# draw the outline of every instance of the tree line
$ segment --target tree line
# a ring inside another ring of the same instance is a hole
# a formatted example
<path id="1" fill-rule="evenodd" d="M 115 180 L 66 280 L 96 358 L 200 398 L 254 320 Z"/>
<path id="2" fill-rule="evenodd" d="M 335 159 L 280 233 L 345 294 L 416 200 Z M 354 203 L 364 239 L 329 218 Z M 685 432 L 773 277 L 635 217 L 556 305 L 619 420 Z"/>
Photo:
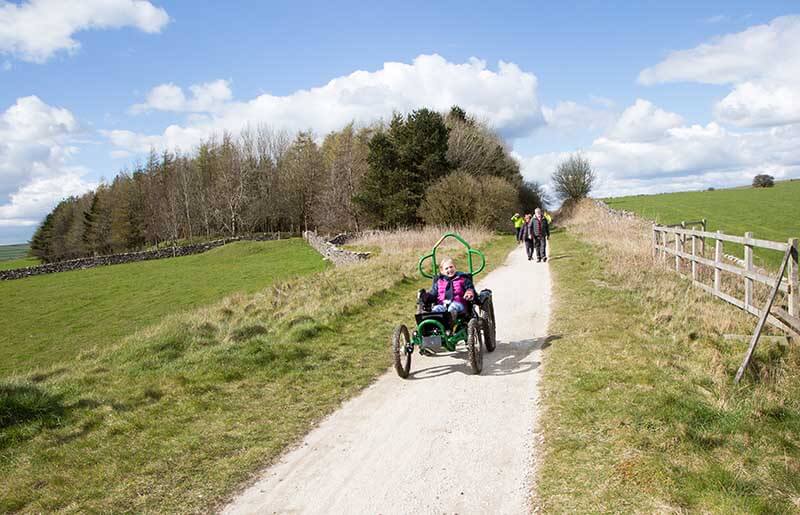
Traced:
<path id="1" fill-rule="evenodd" d="M 496 229 L 507 229 L 509 212 L 528 211 L 547 202 L 540 184 L 523 181 L 520 169 L 500 135 L 455 105 L 446 115 L 424 108 L 405 115 L 395 114 L 390 122 L 358 128 L 352 123 L 325 136 L 319 145 L 311 132 L 303 131 L 293 135 L 264 126 L 243 129 L 236 137 L 228 132 L 202 142 L 192 153 L 151 151 L 145 163 L 119 173 L 114 179 L 85 194 L 63 199 L 46 217 L 31 239 L 31 253 L 45 262 L 136 250 L 166 243 L 261 232 L 314 230 L 334 232 L 440 223 L 459 225 L 477 224 Z"/>

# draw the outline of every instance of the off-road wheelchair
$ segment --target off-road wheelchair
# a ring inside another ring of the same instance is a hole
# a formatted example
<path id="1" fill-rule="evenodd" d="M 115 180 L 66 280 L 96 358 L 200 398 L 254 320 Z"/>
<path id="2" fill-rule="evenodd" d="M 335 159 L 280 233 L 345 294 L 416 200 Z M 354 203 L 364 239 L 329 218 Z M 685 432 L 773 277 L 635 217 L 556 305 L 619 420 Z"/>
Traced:
<path id="1" fill-rule="evenodd" d="M 465 302 L 465 311 L 455 316 L 450 312 L 431 312 L 433 300 L 424 294 L 425 290 L 419 290 L 417 297 L 417 312 L 415 316 L 416 327 L 410 334 L 408 327 L 402 324 L 395 328 L 391 341 L 391 346 L 395 369 L 400 377 L 407 378 L 410 371 L 412 356 L 416 346 L 421 353 L 433 353 L 439 350 L 455 351 L 458 344 L 465 341 L 470 366 L 475 374 L 480 374 L 483 367 L 483 352 L 493 352 L 496 346 L 496 332 L 495 317 L 491 290 L 485 289 L 476 293 L 472 300 Z M 483 252 L 472 248 L 459 234 L 447 232 L 441 237 L 430 252 L 419 259 L 418 266 L 421 275 L 436 281 L 438 266 L 436 258 L 436 251 L 447 238 L 454 238 L 466 248 L 466 260 L 469 271 L 467 275 L 471 280 L 484 270 L 486 262 Z M 473 257 L 480 257 L 480 266 L 474 267 Z M 429 273 L 426 269 L 426 263 L 430 263 Z"/>

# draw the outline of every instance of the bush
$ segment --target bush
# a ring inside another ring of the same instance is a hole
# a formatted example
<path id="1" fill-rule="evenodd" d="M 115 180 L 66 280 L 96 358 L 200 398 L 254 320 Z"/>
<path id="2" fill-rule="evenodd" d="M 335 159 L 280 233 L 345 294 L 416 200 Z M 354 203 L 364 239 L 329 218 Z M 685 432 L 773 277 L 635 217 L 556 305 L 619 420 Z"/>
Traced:
<path id="1" fill-rule="evenodd" d="M 565 200 L 578 200 L 587 196 L 593 187 L 596 180 L 596 175 L 593 170 L 589 161 L 580 154 L 574 154 L 558 165 L 552 177 L 554 185 L 554 190 L 559 197 Z"/>
<path id="2" fill-rule="evenodd" d="M 475 176 L 463 171 L 457 171 L 435 182 L 428 190 L 420 207 L 418 215 L 428 224 L 443 224 L 457 226 L 477 225 L 495 230 L 507 230 L 509 213 L 513 213 L 517 206 L 518 192 L 508 181 L 495 176 Z"/>
<path id="3" fill-rule="evenodd" d="M 774 186 L 774 177 L 770 175 L 764 174 L 758 174 L 753 178 L 752 187 L 760 187 L 765 188 Z"/>

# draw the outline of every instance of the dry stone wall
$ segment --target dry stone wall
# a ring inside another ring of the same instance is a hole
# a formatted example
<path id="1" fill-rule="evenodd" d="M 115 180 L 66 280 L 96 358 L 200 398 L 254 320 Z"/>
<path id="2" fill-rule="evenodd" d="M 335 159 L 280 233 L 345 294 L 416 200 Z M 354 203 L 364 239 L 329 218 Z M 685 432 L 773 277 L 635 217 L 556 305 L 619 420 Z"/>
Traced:
<path id="1" fill-rule="evenodd" d="M 153 250 L 82 258 L 16 269 L 0 271 L 0 280 L 13 280 L 38 275 L 91 268 L 110 265 L 199 254 L 231 242 L 251 240 L 260 241 L 265 241 L 291 237 L 289 234 L 271 233 L 269 234 L 258 234 L 247 236 L 221 239 L 199 244 L 177 247 L 172 247 Z"/>
<path id="2" fill-rule="evenodd" d="M 326 259 L 330 261 L 336 266 L 357 263 L 370 258 L 370 252 L 354 252 L 337 247 L 350 239 L 352 235 L 342 234 L 338 235 L 330 240 L 320 236 L 312 231 L 307 231 L 302 234 L 305 240 Z"/>

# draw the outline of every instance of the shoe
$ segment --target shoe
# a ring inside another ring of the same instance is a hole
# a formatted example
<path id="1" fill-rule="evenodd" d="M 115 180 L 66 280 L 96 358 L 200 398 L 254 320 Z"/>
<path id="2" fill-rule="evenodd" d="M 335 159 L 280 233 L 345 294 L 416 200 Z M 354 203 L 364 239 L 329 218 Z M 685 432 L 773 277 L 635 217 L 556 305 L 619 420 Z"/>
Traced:
<path id="1" fill-rule="evenodd" d="M 530 257 L 528 257 L 529 262 L 531 260 L 533 259 Z"/>
<path id="2" fill-rule="evenodd" d="M 544 256 L 543 261 L 546 262 L 548 258 L 546 256 L 545 258 Z"/>
<path id="3" fill-rule="evenodd" d="M 540 260 L 542 259 L 537 259 L 537 261 L 536 259 L 537 263 L 542 261 Z"/>

